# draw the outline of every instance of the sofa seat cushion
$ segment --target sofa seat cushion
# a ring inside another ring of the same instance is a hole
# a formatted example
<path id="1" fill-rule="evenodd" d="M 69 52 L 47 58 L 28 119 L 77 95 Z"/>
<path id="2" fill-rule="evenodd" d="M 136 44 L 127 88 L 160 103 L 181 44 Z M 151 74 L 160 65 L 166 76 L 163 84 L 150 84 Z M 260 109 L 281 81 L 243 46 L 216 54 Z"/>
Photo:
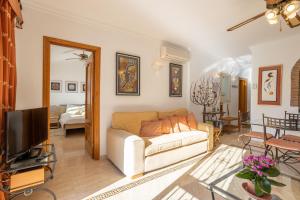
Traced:
<path id="1" fill-rule="evenodd" d="M 208 135 L 206 132 L 198 131 L 189 131 L 185 132 L 182 132 L 169 134 L 151 138 L 143 138 L 145 141 L 146 146 L 145 149 L 145 157 L 155 154 L 182 147 L 182 146 L 186 146 L 192 144 L 203 141 L 205 141 L 208 139 Z"/>
<path id="2" fill-rule="evenodd" d="M 206 141 L 208 138 L 208 133 L 201 131 L 197 131 L 197 130 L 195 131 L 181 132 L 182 136 L 182 146 L 186 146 L 192 144 L 203 141 Z"/>

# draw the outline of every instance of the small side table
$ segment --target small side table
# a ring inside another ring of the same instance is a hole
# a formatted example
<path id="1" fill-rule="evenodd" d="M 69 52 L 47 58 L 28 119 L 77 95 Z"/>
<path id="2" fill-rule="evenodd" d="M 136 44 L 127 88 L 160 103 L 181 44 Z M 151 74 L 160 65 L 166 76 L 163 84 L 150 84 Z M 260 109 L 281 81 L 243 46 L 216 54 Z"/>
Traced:
<path id="1" fill-rule="evenodd" d="M 48 181 L 54 178 L 53 173 L 54 175 L 55 166 L 57 161 L 56 157 L 55 148 L 53 144 L 46 145 L 41 145 L 35 148 L 44 149 L 40 156 L 26 160 L 15 163 L 10 166 L 4 170 L 0 172 L 4 178 L 2 181 L 2 187 L 0 187 L 0 190 L 8 195 L 8 200 L 14 199 L 22 195 L 26 196 L 30 196 L 34 192 L 40 190 L 47 192 L 52 196 L 54 200 L 56 200 L 56 196 L 54 192 L 47 188 L 44 188 L 43 185 Z"/>
<path id="2" fill-rule="evenodd" d="M 53 128 L 57 128 L 55 129 L 59 128 L 59 116 L 54 114 L 51 114 L 50 117 L 50 127 Z"/>

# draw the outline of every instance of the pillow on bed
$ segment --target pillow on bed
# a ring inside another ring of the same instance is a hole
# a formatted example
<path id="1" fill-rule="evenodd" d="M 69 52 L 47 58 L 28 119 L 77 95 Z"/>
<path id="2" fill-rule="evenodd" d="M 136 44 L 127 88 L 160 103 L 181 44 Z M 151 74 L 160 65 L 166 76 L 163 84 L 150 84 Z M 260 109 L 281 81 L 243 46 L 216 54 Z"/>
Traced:
<path id="1" fill-rule="evenodd" d="M 72 115 L 82 115 L 82 112 L 86 111 L 85 110 L 85 106 L 83 105 L 68 105 L 66 111 L 66 113 L 68 113 Z"/>

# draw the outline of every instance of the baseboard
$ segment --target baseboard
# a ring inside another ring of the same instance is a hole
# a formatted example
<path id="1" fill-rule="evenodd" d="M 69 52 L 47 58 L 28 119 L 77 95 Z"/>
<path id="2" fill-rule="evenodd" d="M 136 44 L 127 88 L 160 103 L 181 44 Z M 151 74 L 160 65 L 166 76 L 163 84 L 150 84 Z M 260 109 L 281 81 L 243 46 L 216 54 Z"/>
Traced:
<path id="1" fill-rule="evenodd" d="M 108 159 L 107 155 L 100 155 L 100 160 L 108 160 Z"/>

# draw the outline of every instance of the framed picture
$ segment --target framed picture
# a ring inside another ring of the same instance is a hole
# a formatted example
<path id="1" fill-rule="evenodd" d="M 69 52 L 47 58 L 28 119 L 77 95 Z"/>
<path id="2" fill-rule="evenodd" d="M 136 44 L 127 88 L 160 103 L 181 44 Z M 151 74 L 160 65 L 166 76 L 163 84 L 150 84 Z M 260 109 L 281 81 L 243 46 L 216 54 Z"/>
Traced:
<path id="1" fill-rule="evenodd" d="M 69 93 L 78 93 L 78 82 L 74 81 L 67 81 L 65 82 L 66 92 Z"/>
<path id="2" fill-rule="evenodd" d="M 169 96 L 172 97 L 182 97 L 182 65 L 181 65 L 170 63 L 169 68 Z"/>
<path id="3" fill-rule="evenodd" d="M 116 53 L 116 95 L 138 96 L 140 95 L 140 57 L 126 54 L 118 53 Z"/>
<path id="4" fill-rule="evenodd" d="M 85 93 L 86 91 L 86 83 L 85 82 L 81 82 L 81 88 L 80 86 L 81 90 L 80 88 L 81 93 Z"/>
<path id="5" fill-rule="evenodd" d="M 282 65 L 274 65 L 276 66 L 260 67 L 259 70 L 259 74 L 258 81 L 259 79 L 258 88 L 258 104 L 265 105 L 281 105 L 281 90 L 282 70 Z"/>
<path id="6" fill-rule="evenodd" d="M 50 88 L 51 92 L 61 93 L 62 91 L 62 81 L 51 81 L 50 84 Z"/>

